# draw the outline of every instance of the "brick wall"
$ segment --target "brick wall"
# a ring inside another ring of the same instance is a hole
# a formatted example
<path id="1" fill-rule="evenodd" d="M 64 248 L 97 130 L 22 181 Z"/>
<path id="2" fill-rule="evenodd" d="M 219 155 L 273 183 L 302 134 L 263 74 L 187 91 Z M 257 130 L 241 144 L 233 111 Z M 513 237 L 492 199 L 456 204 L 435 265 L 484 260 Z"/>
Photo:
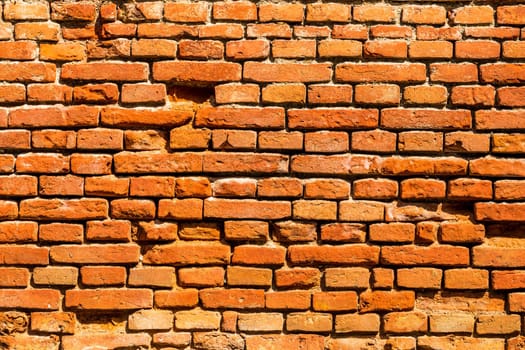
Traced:
<path id="1" fill-rule="evenodd" d="M 496 2 L 384 2 L 115 1 L 7 1 L 3 1 L 0 33 L 0 348 L 21 350 L 134 349 L 278 349 L 517 350 L 525 348 L 525 179 L 525 40 L 525 5 Z"/>

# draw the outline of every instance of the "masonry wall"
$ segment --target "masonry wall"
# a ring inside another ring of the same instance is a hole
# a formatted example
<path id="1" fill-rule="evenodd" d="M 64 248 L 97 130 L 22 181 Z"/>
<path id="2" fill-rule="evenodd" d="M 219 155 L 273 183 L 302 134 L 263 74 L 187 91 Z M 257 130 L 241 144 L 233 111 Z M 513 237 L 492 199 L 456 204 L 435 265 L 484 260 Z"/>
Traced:
<path id="1" fill-rule="evenodd" d="M 525 159 L 525 40 L 525 6 L 512 2 L 393 2 L 105 1 L 3 1 L 0 44 L 0 348 L 21 350 L 134 349 L 268 349 L 525 350 Z"/>

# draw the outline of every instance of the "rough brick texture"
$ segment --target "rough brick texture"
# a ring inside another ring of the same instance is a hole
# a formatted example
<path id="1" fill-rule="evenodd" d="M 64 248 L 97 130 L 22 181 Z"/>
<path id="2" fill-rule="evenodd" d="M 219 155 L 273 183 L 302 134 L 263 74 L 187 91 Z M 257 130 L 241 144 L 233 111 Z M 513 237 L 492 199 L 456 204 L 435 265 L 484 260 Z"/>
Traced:
<path id="1" fill-rule="evenodd" d="M 91 349 L 310 350 L 453 350 L 525 350 L 525 1 L 386 0 L 382 1 L 114 0 L 6 0 L 0 2 L 0 309 L 0 349 L 84 350 Z"/>

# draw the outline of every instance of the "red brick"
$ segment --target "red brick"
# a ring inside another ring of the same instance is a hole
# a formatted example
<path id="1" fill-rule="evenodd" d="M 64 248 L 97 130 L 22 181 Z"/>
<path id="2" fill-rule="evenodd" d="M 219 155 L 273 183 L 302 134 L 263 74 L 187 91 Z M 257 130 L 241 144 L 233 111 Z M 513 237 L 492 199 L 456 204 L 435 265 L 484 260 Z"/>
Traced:
<path id="1" fill-rule="evenodd" d="M 271 202 L 251 200 L 240 200 L 218 199 L 208 199 L 204 201 L 204 216 L 211 218 L 222 218 L 226 219 L 230 218 L 243 219 L 280 219 L 290 217 L 291 213 L 291 207 L 289 202 L 283 202 L 275 201 Z"/>
<path id="2" fill-rule="evenodd" d="M 200 26 L 198 30 L 198 38 L 221 39 L 239 39 L 243 38 L 244 34 L 244 27 L 239 24 L 211 24 L 213 25 Z M 190 31 L 187 28 L 186 31 Z"/>
<path id="3" fill-rule="evenodd" d="M 51 19 L 55 21 L 93 21 L 96 16 L 96 9 L 95 4 L 85 1 L 75 2 L 77 3 L 55 2 L 51 4 Z"/>
<path id="4" fill-rule="evenodd" d="M 80 149 L 94 149 L 117 150 L 121 150 L 123 147 L 123 132 L 120 130 L 100 128 L 96 128 L 94 129 L 83 129 L 78 131 L 77 136 L 77 147 Z"/>
<path id="5" fill-rule="evenodd" d="M 188 82 L 216 82 L 239 81 L 241 78 L 241 65 L 234 63 L 198 62 L 193 62 L 179 61 L 177 62 L 157 62 L 153 64 L 153 79 L 157 81 Z"/>
<path id="6" fill-rule="evenodd" d="M 188 122 L 193 116 L 193 111 L 189 110 L 152 110 L 126 109 L 111 107 L 103 109 L 101 113 L 101 121 L 103 125 L 126 127 L 138 127 L 162 125 L 168 127 L 172 127 L 182 125 Z"/>
<path id="7" fill-rule="evenodd" d="M 198 304 L 199 298 L 198 290 L 194 289 L 183 289 L 185 290 L 173 291 L 159 291 L 155 293 L 155 305 L 161 308 L 190 308 L 194 307 Z M 201 328 L 199 327 L 193 327 L 196 328 Z M 175 319 L 178 320 L 178 317 Z"/>
<path id="8" fill-rule="evenodd" d="M 398 59 L 407 57 L 407 45 L 405 41 L 395 40 L 374 40 L 372 41 L 367 41 L 364 46 L 364 56 L 370 58 L 394 58 Z"/>
<path id="9" fill-rule="evenodd" d="M 382 247 L 381 260 L 383 264 L 413 266 L 417 265 L 422 266 L 451 266 L 455 265 L 464 266 L 468 265 L 470 260 L 468 248 L 443 245 L 439 246 L 427 247 L 410 246 L 388 247 Z"/>
<path id="10" fill-rule="evenodd" d="M 248 336 L 246 340 L 246 350 L 260 350 L 283 349 L 300 349 L 303 345 L 307 344 L 309 350 L 320 350 L 324 349 L 324 337 L 317 335 L 296 335 L 289 334 L 285 335 L 256 335 Z"/>
<path id="11" fill-rule="evenodd" d="M 474 269 L 451 269 L 445 270 L 444 277 L 444 285 L 446 289 L 450 289 L 459 290 L 463 289 L 466 290 L 484 290 L 488 288 L 489 275 L 488 271 L 484 270 Z"/>
<path id="12" fill-rule="evenodd" d="M 60 293 L 58 290 L 48 289 L 17 290 L 7 289 L 0 289 L 0 307 L 4 308 L 17 309 L 46 310 L 58 310 L 60 302 Z"/>
<path id="13" fill-rule="evenodd" d="M 520 200 L 525 198 L 525 191 L 524 182 L 519 180 L 502 180 L 494 182 L 494 198 L 497 200 Z"/>
<path id="14" fill-rule="evenodd" d="M 310 313 L 292 313 L 287 315 L 286 322 L 286 330 L 293 332 L 330 332 L 332 328 L 332 314 L 314 313 L 308 312 Z"/>
<path id="15" fill-rule="evenodd" d="M 100 199 L 89 199 L 87 198 L 76 200 L 43 199 L 35 198 L 24 200 L 20 203 L 20 215 L 22 218 L 29 219 L 33 218 L 41 220 L 53 220 L 60 219 L 75 220 L 98 219 L 107 217 L 108 209 L 107 201 Z"/>
<path id="16" fill-rule="evenodd" d="M 433 129 L 439 128 L 442 129 L 465 129 L 471 127 L 472 119 L 470 111 L 466 110 L 443 110 L 421 109 L 384 109 L 382 112 L 382 126 L 389 128 L 410 128 Z"/>
<path id="17" fill-rule="evenodd" d="M 54 64 L 37 62 L 23 62 L 19 63 L 4 63 L 0 64 L 0 79 L 4 81 L 13 82 L 31 83 L 32 82 L 51 82 L 55 81 L 56 75 L 56 68 Z"/>
<path id="18" fill-rule="evenodd" d="M 33 283 L 37 285 L 60 286 L 76 286 L 78 279 L 78 268 L 68 267 L 49 266 L 44 268 L 35 268 L 33 271 Z"/>
<path id="19" fill-rule="evenodd" d="M 50 103 L 62 103 L 67 104 L 71 103 L 72 99 L 72 95 L 73 89 L 69 86 L 54 84 L 30 84 L 27 88 L 27 98 L 29 102 Z"/>
<path id="20" fill-rule="evenodd" d="M 111 23 L 106 23 L 102 24 L 101 32 L 100 36 L 105 39 L 116 38 L 121 37 L 125 38 L 126 37 L 130 38 L 134 37 L 137 30 L 137 25 L 133 23 L 123 23 L 119 21 Z"/>
<path id="21" fill-rule="evenodd" d="M 350 24 L 342 25 L 334 24 L 332 31 L 332 38 L 337 39 L 347 39 L 360 40 L 364 40 L 368 39 L 368 29 L 366 26 L 358 24 Z"/>
<path id="22" fill-rule="evenodd" d="M 373 224 L 369 226 L 369 238 L 371 241 L 384 242 L 402 242 L 409 243 L 414 241 L 415 233 L 415 225 L 408 223 L 392 223 L 388 224 Z"/>
<path id="23" fill-rule="evenodd" d="M 403 7 L 401 20 L 403 23 L 420 24 L 444 24 L 446 21 L 446 11 L 444 7 L 440 6 L 425 6 L 409 5 L 404 7 Z"/>
<path id="24" fill-rule="evenodd" d="M 257 20 L 257 5 L 248 1 L 238 1 L 236 2 L 214 2 L 213 7 L 212 14 L 214 19 L 219 20 L 227 20 L 250 21 Z"/>
<path id="25" fill-rule="evenodd" d="M 183 286 L 196 287 L 218 287 L 224 285 L 224 280 L 225 272 L 223 268 L 219 267 L 203 267 L 201 268 L 180 268 L 178 271 L 178 279 L 179 283 Z"/>
<path id="26" fill-rule="evenodd" d="M 287 22 L 302 22 L 304 15 L 305 11 L 305 7 L 303 4 L 295 3 L 262 3 L 258 5 L 259 13 L 259 21 L 262 22 L 280 21 Z"/>
<path id="27" fill-rule="evenodd" d="M 319 42 L 318 49 L 317 49 L 320 57 L 362 57 L 362 45 L 359 41 L 349 40 L 324 40 Z"/>
<path id="28" fill-rule="evenodd" d="M 167 21 L 174 22 L 193 23 L 206 22 L 208 15 L 208 4 L 205 2 L 185 3 L 167 2 L 164 7 L 164 17 Z"/>
<path id="29" fill-rule="evenodd" d="M 0 195 L 5 196 L 35 196 L 37 193 L 37 178 L 32 176 L 20 175 L 21 176 L 14 175 L 10 176 L 0 176 Z"/>
<path id="30" fill-rule="evenodd" d="M 497 20 L 498 24 L 520 25 L 525 24 L 525 6 L 521 5 L 516 5 L 514 6 L 499 6 L 497 9 Z"/>
<path id="31" fill-rule="evenodd" d="M 288 253 L 288 258 L 291 263 L 300 265 L 319 264 L 335 264 L 368 265 L 377 263 L 379 256 L 379 250 L 377 247 L 356 245 L 340 246 L 308 246 L 294 245 L 289 248 Z"/>
<path id="32" fill-rule="evenodd" d="M 126 269 L 123 267 L 119 267 L 103 266 L 99 267 L 89 266 L 85 266 L 80 268 L 80 272 L 82 284 L 89 286 L 121 286 L 125 284 L 126 280 Z"/>
<path id="33" fill-rule="evenodd" d="M 330 34 L 331 31 L 329 27 L 325 26 L 294 26 L 294 34 L 296 37 L 305 38 L 327 38 Z"/>
<path id="34" fill-rule="evenodd" d="M 112 158 L 110 155 L 88 154 L 77 154 L 72 155 L 70 160 L 71 162 L 71 172 L 75 174 L 96 175 L 102 175 L 111 173 Z"/>
<path id="35" fill-rule="evenodd" d="M 345 22 L 349 21 L 351 16 L 350 9 L 349 5 L 334 3 L 318 3 L 314 4 L 307 4 L 306 11 L 306 22 Z"/>
<path id="36" fill-rule="evenodd" d="M 76 317 L 74 313 L 68 312 L 31 312 L 31 329 L 32 331 L 48 333 L 73 334 L 75 330 L 76 321 Z"/>
<path id="37" fill-rule="evenodd" d="M 449 181 L 448 186 L 448 197 L 452 199 L 463 200 L 492 199 L 492 182 L 487 180 L 467 179 L 463 178 Z"/>
<path id="38" fill-rule="evenodd" d="M 264 299 L 265 301 L 264 291 L 260 290 L 246 289 L 204 289 L 199 292 L 199 296 L 203 306 L 206 308 L 216 309 L 217 308 L 242 309 L 247 309 L 260 308 L 264 307 Z"/>
<path id="39" fill-rule="evenodd" d="M 432 268 L 417 268 L 403 269 L 397 269 L 397 284 L 399 287 L 413 289 L 418 289 L 439 290 L 441 287 L 442 275 L 442 271 L 438 269 Z"/>
<path id="40" fill-rule="evenodd" d="M 83 234 L 84 229 L 82 225 L 76 224 L 52 223 L 48 224 L 41 224 L 39 231 L 39 240 L 45 242 L 63 242 L 78 243 L 82 242 Z"/>
<path id="41" fill-rule="evenodd" d="M 129 334 L 105 334 L 89 333 L 87 334 L 68 336 L 64 336 L 62 342 L 63 350 L 73 350 L 79 347 L 83 348 L 92 346 L 101 347 L 117 348 L 126 346 L 141 347 L 148 346 L 151 342 L 151 336 L 145 333 Z"/>
<path id="42" fill-rule="evenodd" d="M 498 290 L 506 290 L 521 289 L 525 284 L 525 272 L 521 270 L 507 270 L 503 271 L 491 271 L 491 285 L 493 289 Z"/>
<path id="43" fill-rule="evenodd" d="M 455 47 L 455 54 L 456 58 L 473 60 L 480 59 L 496 59 L 500 57 L 500 44 L 494 41 L 479 40 L 475 41 L 460 41 L 456 42 Z"/>
<path id="44" fill-rule="evenodd" d="M 421 41 L 414 41 L 410 44 L 408 53 L 411 58 L 422 59 L 437 59 L 452 58 L 453 54 L 453 46 L 451 42 L 445 41 Z M 459 56 L 456 52 L 456 56 L 459 57 Z M 456 46 L 457 49 L 457 43 Z"/>
<path id="45" fill-rule="evenodd" d="M 365 5 L 354 6 L 353 11 L 353 19 L 358 22 L 382 22 L 386 23 L 390 22 L 394 22 L 396 18 L 395 7 L 389 5 L 383 4 L 363 4 Z"/>
<path id="46" fill-rule="evenodd" d="M 49 5 L 44 2 L 28 3 L 30 2 L 10 2 L 5 4 L 4 9 L 4 18 L 7 20 L 49 20 Z"/>
<path id="47" fill-rule="evenodd" d="M 261 24 L 247 24 L 247 38 L 257 38 L 261 37 L 272 38 L 286 38 L 290 39 L 292 36 L 292 28 L 288 24 L 278 23 L 265 23 Z"/>
<path id="48" fill-rule="evenodd" d="M 127 195 L 129 191 L 129 179 L 125 178 L 118 178 L 112 175 L 107 176 L 93 177 L 87 177 L 85 180 L 85 187 L 84 187 L 86 195 L 93 195 L 105 197 L 122 197 Z"/>
<path id="49" fill-rule="evenodd" d="M 266 301 L 265 305 L 267 309 L 295 310 L 306 310 L 310 308 L 311 304 L 311 291 L 284 291 L 282 292 L 272 292 L 266 293 Z"/>
<path id="50" fill-rule="evenodd" d="M 401 198 L 405 199 L 414 200 L 443 199 L 446 194 L 446 184 L 444 181 L 429 179 L 409 179 L 401 182 Z"/>
<path id="51" fill-rule="evenodd" d="M 224 84 L 215 86 L 215 99 L 217 103 L 259 103 L 259 86 L 254 84 L 245 84 L 241 85 L 235 84 Z"/>
<path id="52" fill-rule="evenodd" d="M 114 84 L 107 83 L 103 84 L 91 84 L 82 86 L 78 86 L 73 88 L 73 100 L 77 103 L 83 103 L 106 104 L 112 104 L 118 102 L 119 94 L 118 87 Z"/>
<path id="53" fill-rule="evenodd" d="M 97 38 L 95 31 L 95 27 L 92 23 L 83 27 L 65 27 L 67 26 L 62 27 L 62 37 L 67 40 L 72 40 L 93 39 Z"/>
<path id="54" fill-rule="evenodd" d="M 523 254 L 523 248 L 516 247 L 516 248 L 497 247 L 483 246 L 473 247 L 472 254 L 472 262 L 474 266 L 491 267 L 508 268 L 515 267 L 513 268 L 523 267 L 524 264 L 523 259 L 520 258 L 520 254 Z"/>
<path id="55" fill-rule="evenodd" d="M 275 285 L 279 288 L 307 289 L 319 285 L 321 276 L 319 270 L 312 268 L 295 268 L 291 269 L 280 269 L 275 271 Z"/>
<path id="56" fill-rule="evenodd" d="M 308 102 L 311 104 L 350 104 L 352 101 L 352 86 L 348 85 L 308 85 Z"/>
<path id="57" fill-rule="evenodd" d="M 378 122 L 378 111 L 374 109 L 331 109 L 322 108 L 318 109 L 288 109 L 288 127 L 295 129 L 338 129 L 359 128 L 372 128 L 377 126 Z"/>
<path id="58" fill-rule="evenodd" d="M 83 189 L 84 187 L 84 180 L 83 178 L 71 175 L 64 176 L 41 176 L 40 179 L 39 190 L 40 194 L 44 195 L 67 196 L 82 196 L 84 193 Z"/>
<path id="59" fill-rule="evenodd" d="M 509 308 L 510 312 L 518 312 L 523 313 L 525 310 L 525 293 L 510 293 L 508 298 L 509 302 Z"/>
<path id="60" fill-rule="evenodd" d="M 478 82 L 478 71 L 477 66 L 471 63 L 434 63 L 430 65 L 430 80 L 436 82 L 455 83 Z"/>
<path id="61" fill-rule="evenodd" d="M 166 23 L 139 23 L 137 31 L 137 37 L 156 38 L 175 38 L 183 36 L 195 37 L 198 36 L 198 28 L 195 26 L 178 24 Z"/>
<path id="62" fill-rule="evenodd" d="M 230 256 L 230 248 L 228 246 L 213 242 L 178 242 L 173 244 L 164 246 L 157 246 L 148 251 L 144 256 L 144 262 L 151 264 L 161 264 L 184 265 L 192 264 L 193 265 L 203 265 L 224 264 L 229 262 Z"/>
<path id="63" fill-rule="evenodd" d="M 361 84 L 355 86 L 355 102 L 359 104 L 389 105 L 395 105 L 399 104 L 400 100 L 400 90 L 399 86 L 395 85 L 387 84 Z"/>
<path id="64" fill-rule="evenodd" d="M 314 311 L 353 311 L 357 310 L 357 293 L 353 291 L 346 291 L 344 292 L 314 292 L 312 297 L 312 303 Z"/>
<path id="65" fill-rule="evenodd" d="M 177 224 L 173 223 L 165 223 L 157 224 L 153 222 L 142 222 L 138 224 L 137 240 L 144 241 L 150 241 L 154 240 L 161 241 L 172 241 L 177 239 L 177 232 L 178 228 Z"/>
<path id="66" fill-rule="evenodd" d="M 155 288 L 170 288 L 174 285 L 176 280 L 175 275 L 175 269 L 172 267 L 145 267 L 141 268 L 137 268 L 131 269 L 129 273 L 128 284 L 131 286 L 139 286 Z"/>
<path id="67" fill-rule="evenodd" d="M 445 133 L 445 150 L 455 152 L 488 152 L 490 145 L 490 136 L 481 134 L 476 134 L 469 132 L 454 132 L 450 133 Z"/>
<path id="68" fill-rule="evenodd" d="M 394 133 L 382 130 L 373 130 L 371 131 L 363 131 L 353 132 L 351 138 L 351 147 L 353 150 L 362 151 L 382 153 L 388 153 L 396 151 L 396 134 Z"/>
<path id="69" fill-rule="evenodd" d="M 360 294 L 359 312 L 363 313 L 364 312 L 391 311 L 397 311 L 410 310 L 414 308 L 415 300 L 415 293 L 412 291 L 367 291 Z"/>
<path id="70" fill-rule="evenodd" d="M 335 329 L 337 333 L 377 333 L 380 327 L 380 317 L 376 314 L 344 314 L 342 315 L 336 315 L 335 324 Z"/>
<path id="71" fill-rule="evenodd" d="M 142 289 L 131 289 L 127 290 L 117 289 L 102 289 L 100 290 L 67 290 L 65 297 L 65 306 L 68 308 L 88 310 L 132 310 L 146 308 L 151 308 L 153 304 L 152 290 Z"/>
<path id="72" fill-rule="evenodd" d="M 229 266 L 227 270 L 227 284 L 230 286 L 242 286 L 258 288 L 269 288 L 272 284 L 272 270 L 263 268 L 244 267 L 234 266 Z"/>
<path id="73" fill-rule="evenodd" d="M 491 83 L 499 85 L 504 84 L 508 84 L 519 83 L 525 79 L 525 65 L 517 63 L 500 63 L 496 64 L 488 64 L 480 66 L 481 76 L 481 81 L 487 83 Z"/>
<path id="74" fill-rule="evenodd" d="M 495 99 L 495 89 L 490 86 L 456 86 L 452 88 L 451 102 L 456 105 L 479 106 L 493 106 Z"/>
<path id="75" fill-rule="evenodd" d="M 145 81 L 148 77 L 148 66 L 144 63 L 116 63 L 94 62 L 88 63 L 67 63 L 62 66 L 61 79 L 68 80 L 79 80 L 83 81 L 87 80 L 94 81 Z"/>
<path id="76" fill-rule="evenodd" d="M 245 265 L 276 265 L 276 266 L 284 264 L 286 251 L 283 247 L 269 247 L 250 245 L 244 245 L 235 247 L 232 258 L 232 263 L 236 264 Z"/>
<path id="77" fill-rule="evenodd" d="M 149 200 L 129 199 L 119 199 L 111 201 L 111 217 L 119 219 L 153 219 L 155 216 L 155 203 Z"/>
<path id="78" fill-rule="evenodd" d="M 222 59 L 224 55 L 224 45 L 220 41 L 212 40 L 202 40 L 196 41 L 184 40 L 179 42 L 179 55 L 181 58 L 192 59 L 202 59 L 206 60 L 217 59 Z"/>
<path id="79" fill-rule="evenodd" d="M 52 261 L 59 263 L 82 264 L 129 264 L 138 262 L 139 256 L 139 247 L 132 244 L 93 244 L 84 246 L 68 245 L 53 246 L 51 249 L 50 256 Z"/>
<path id="80" fill-rule="evenodd" d="M 1 277 L 0 278 L 0 286 L 9 288 L 18 287 L 27 287 L 29 283 L 30 275 L 28 269 L 22 268 L 14 268 L 0 268 Z"/>
<path id="81" fill-rule="evenodd" d="M 493 110 L 489 111 L 482 111 L 484 110 L 477 111 L 475 115 L 476 119 L 476 128 L 480 130 L 507 129 L 523 129 L 524 125 L 522 116 L 524 110 L 516 109 L 514 110 L 501 110 L 497 111 Z"/>
<path id="82" fill-rule="evenodd" d="M 398 186 L 397 182 L 391 180 L 383 179 L 361 179 L 363 180 L 358 180 L 353 183 L 353 187 L 354 197 L 362 199 L 364 198 L 369 199 L 386 199 L 393 198 L 397 197 L 398 191 Z"/>
<path id="83" fill-rule="evenodd" d="M 171 172 L 175 173 L 179 172 L 197 172 L 202 170 L 202 156 L 192 153 L 176 153 L 170 154 L 154 152 L 140 152 L 136 153 L 130 152 L 122 152 L 114 155 L 114 163 L 115 173 L 164 173 Z"/>
<path id="84" fill-rule="evenodd" d="M 335 71 L 335 80 L 339 82 L 402 82 L 406 83 L 411 82 L 424 82 L 426 78 L 426 69 L 425 65 L 418 63 L 402 64 L 380 63 L 343 63 L 337 65 Z"/>
<path id="85" fill-rule="evenodd" d="M 247 108 L 228 108 L 230 107 L 216 108 L 211 107 L 198 110 L 195 120 L 195 125 L 202 127 L 220 127 L 243 128 L 279 128 L 284 126 L 284 109 L 276 107 L 259 108 L 261 107 Z M 251 115 L 249 119 L 243 120 L 243 117 L 247 114 Z"/>
<path id="86" fill-rule="evenodd" d="M 86 239 L 96 241 L 121 241 L 126 242 L 130 241 L 131 235 L 131 226 L 130 222 L 126 221 L 118 220 L 107 220 L 103 221 L 91 221 L 87 222 L 86 227 Z"/>
<path id="87" fill-rule="evenodd" d="M 242 179 L 232 178 L 230 179 L 221 179 L 214 182 L 213 187 L 213 195 L 216 197 L 255 197 L 256 189 L 256 180 L 252 179 Z"/>
<path id="88" fill-rule="evenodd" d="M 251 81 L 262 82 L 324 82 L 330 80 L 331 73 L 330 64 L 320 63 L 303 64 L 295 63 L 270 63 L 248 62 L 244 64 L 244 70 L 243 75 L 244 79 Z"/>
<path id="89" fill-rule="evenodd" d="M 494 11 L 492 7 L 488 6 L 466 6 L 454 9 L 450 15 L 452 21 L 456 24 L 489 24 L 493 23 Z"/>
<path id="90" fill-rule="evenodd" d="M 39 56 L 40 60 L 45 61 L 83 61 L 86 57 L 86 49 L 84 45 L 78 43 L 72 42 L 65 42 L 67 43 L 49 44 L 40 44 Z"/>
<path id="91" fill-rule="evenodd" d="M 268 237 L 269 233 L 268 223 L 260 221 L 253 221 L 245 220 L 243 221 L 226 221 L 224 224 L 224 228 L 225 238 L 228 240 L 261 240 L 265 241 Z"/>
<path id="92" fill-rule="evenodd" d="M 498 27 L 465 27 L 464 31 L 467 37 L 477 38 L 498 39 L 514 39 L 519 38 L 519 28 L 505 27 L 500 26 Z"/>
<path id="93" fill-rule="evenodd" d="M 525 43 L 524 43 L 520 41 L 505 41 L 502 48 L 503 52 L 503 57 L 510 58 L 521 58 L 525 57 L 524 51 L 525 47 Z"/>
<path id="94" fill-rule="evenodd" d="M 506 176 L 511 177 L 517 177 L 521 176 L 525 171 L 525 165 L 521 160 L 513 159 L 509 159 L 489 157 L 475 159 L 470 161 L 470 174 L 474 175 L 483 176 L 491 176 L 502 177 Z"/>
<path id="95" fill-rule="evenodd" d="M 376 25 L 370 27 L 370 33 L 373 38 L 384 38 L 397 39 L 408 38 L 412 37 L 412 28 L 408 26 L 388 25 Z"/>
<path id="96" fill-rule="evenodd" d="M 1 247 L 0 251 L 0 255 L 2 263 L 6 265 L 49 265 L 49 248 L 45 247 L 39 247 L 32 245 L 10 245 Z"/>
<path id="97" fill-rule="evenodd" d="M 142 177 L 130 178 L 130 196 L 147 197 L 173 197 L 175 192 L 175 178 L 171 177 L 151 176 L 146 176 Z"/>

